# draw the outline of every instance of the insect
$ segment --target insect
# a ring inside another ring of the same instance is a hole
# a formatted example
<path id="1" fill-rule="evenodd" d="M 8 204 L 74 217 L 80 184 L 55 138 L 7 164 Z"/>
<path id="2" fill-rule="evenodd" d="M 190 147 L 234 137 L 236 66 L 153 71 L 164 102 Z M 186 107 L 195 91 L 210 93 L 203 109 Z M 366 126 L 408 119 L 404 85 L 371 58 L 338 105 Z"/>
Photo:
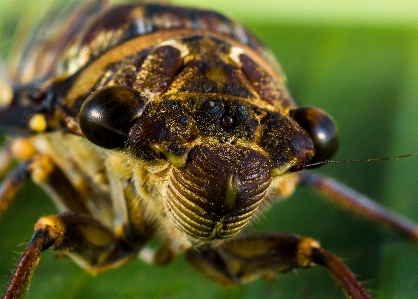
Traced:
<path id="1" fill-rule="evenodd" d="M 225 120 L 228 121 L 228 119 Z M 210 104 L 209 103 L 209 105 L 210 105 Z M 74 133 L 73 132 L 73 134 L 74 134 Z M 180 166 L 179 165 L 179 167 L 180 167 Z"/>

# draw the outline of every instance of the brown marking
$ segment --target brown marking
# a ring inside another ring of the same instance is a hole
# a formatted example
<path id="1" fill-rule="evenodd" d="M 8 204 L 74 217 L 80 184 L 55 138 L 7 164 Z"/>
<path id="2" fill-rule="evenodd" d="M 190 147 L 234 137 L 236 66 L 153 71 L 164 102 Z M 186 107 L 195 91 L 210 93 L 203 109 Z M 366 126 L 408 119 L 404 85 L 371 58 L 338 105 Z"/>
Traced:
<path id="1" fill-rule="evenodd" d="M 165 40 L 189 38 L 195 36 L 204 36 L 208 38 L 216 38 L 229 43 L 234 46 L 241 47 L 248 56 L 271 76 L 278 79 L 281 74 L 272 65 L 267 63 L 256 51 L 246 46 L 241 44 L 234 39 L 226 36 L 211 32 L 189 29 L 180 29 L 178 30 L 164 31 L 134 38 L 119 45 L 100 56 L 93 62 L 85 67 L 80 73 L 64 98 L 64 105 L 72 106 L 77 99 L 82 96 L 89 93 L 94 85 L 111 65 L 129 56 L 133 55 L 151 47 Z"/>
<path id="2" fill-rule="evenodd" d="M 137 77 L 138 71 L 141 67 L 151 50 L 149 49 L 143 51 L 132 57 L 127 58 L 123 60 L 119 63 L 113 65 L 112 69 L 105 73 L 101 79 L 98 83 L 94 88 L 97 89 L 102 88 L 106 86 L 120 85 L 124 86 L 133 87 Z"/>
<path id="3" fill-rule="evenodd" d="M 176 74 L 182 63 L 181 54 L 179 50 L 171 46 L 162 46 L 157 48 L 148 55 L 138 72 L 136 80 L 133 85 L 134 88 L 140 91 L 144 91 L 146 90 L 155 93 L 160 92 L 169 86 L 174 79 Z"/>
<path id="4" fill-rule="evenodd" d="M 261 145 L 269 155 L 271 162 L 273 168 L 279 168 L 279 169 L 289 163 L 293 166 L 306 163 L 310 161 L 314 154 L 314 150 L 312 141 L 307 133 L 293 120 L 279 113 L 268 113 L 262 120 L 263 131 L 261 141 Z"/>
<path id="5" fill-rule="evenodd" d="M 181 101 L 163 101 L 161 102 L 151 102 L 146 108 L 143 114 L 133 125 L 129 130 L 127 146 L 135 155 L 142 156 L 147 153 L 152 155 L 156 158 L 162 158 L 168 155 L 183 156 L 187 154 L 188 147 L 188 143 L 196 138 L 196 125 L 189 110 L 185 107 Z"/>
<path id="6" fill-rule="evenodd" d="M 282 106 L 287 107 L 292 106 L 293 102 L 289 94 L 283 81 L 282 77 L 273 77 L 268 74 L 263 68 L 247 55 L 241 54 L 239 58 L 242 64 L 242 69 L 255 89 L 262 99 L 266 101 L 272 105 L 278 106 Z"/>

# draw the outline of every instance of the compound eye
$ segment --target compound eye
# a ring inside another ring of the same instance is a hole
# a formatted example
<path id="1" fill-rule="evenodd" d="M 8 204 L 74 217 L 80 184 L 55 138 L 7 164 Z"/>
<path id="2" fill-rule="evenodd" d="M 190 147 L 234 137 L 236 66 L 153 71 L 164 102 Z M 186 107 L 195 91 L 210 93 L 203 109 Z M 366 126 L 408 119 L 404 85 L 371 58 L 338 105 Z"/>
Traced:
<path id="1" fill-rule="evenodd" d="M 79 122 L 81 130 L 87 139 L 98 146 L 108 149 L 112 149 L 121 148 L 127 139 L 127 134 L 134 121 L 142 114 L 145 102 L 145 100 L 138 91 L 132 88 L 124 86 L 110 86 L 98 90 L 92 93 L 84 102 L 81 108 L 79 118 Z"/>
<path id="2" fill-rule="evenodd" d="M 315 107 L 300 107 L 290 112 L 290 116 L 308 133 L 314 143 L 315 153 L 314 157 L 310 162 L 312 163 L 324 161 L 333 157 L 337 150 L 339 145 L 338 129 L 333 119 L 325 112 Z"/>

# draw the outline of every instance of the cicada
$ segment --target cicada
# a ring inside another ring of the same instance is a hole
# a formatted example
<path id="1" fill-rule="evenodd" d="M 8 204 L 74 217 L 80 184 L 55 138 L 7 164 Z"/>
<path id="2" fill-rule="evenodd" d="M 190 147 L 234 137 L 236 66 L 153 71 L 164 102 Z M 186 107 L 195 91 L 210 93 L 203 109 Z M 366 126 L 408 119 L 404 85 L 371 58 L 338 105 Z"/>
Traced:
<path id="1" fill-rule="evenodd" d="M 216 12 L 162 4 L 138 3 L 118 6 L 102 1 L 75 6 L 51 15 L 33 31 L 10 65 L 9 85 L 2 85 L 2 106 L 0 112 L 0 128 L 13 137 L 3 148 L 2 157 L 6 162 L 14 157 L 24 160 L 6 175 L 1 188 L 0 204 L 5 210 L 22 184 L 30 177 L 48 193 L 59 210 L 56 215 L 44 215 L 35 223 L 35 233 L 22 254 L 4 294 L 4 298 L 18 298 L 24 295 L 43 251 L 54 250 L 61 256 L 68 256 L 88 272 L 95 274 L 119 267 L 138 257 L 152 264 L 167 265 L 181 254 L 196 268 L 212 279 L 226 285 L 239 285 L 260 278 L 272 279 L 278 274 L 319 265 L 327 268 L 349 298 L 372 298 L 347 266 L 337 257 L 312 238 L 289 233 L 248 231 L 250 225 L 265 215 L 267 209 L 279 209 L 277 202 L 291 195 L 296 187 L 303 185 L 313 188 L 341 206 L 389 227 L 414 240 L 418 239 L 418 226 L 334 180 L 306 169 L 332 158 L 338 147 L 338 132 L 334 120 L 320 108 L 299 105 L 288 92 L 284 74 L 270 51 L 241 25 Z M 297 210 L 292 216 L 306 222 Z M 315 215 L 313 221 L 323 221 Z"/>

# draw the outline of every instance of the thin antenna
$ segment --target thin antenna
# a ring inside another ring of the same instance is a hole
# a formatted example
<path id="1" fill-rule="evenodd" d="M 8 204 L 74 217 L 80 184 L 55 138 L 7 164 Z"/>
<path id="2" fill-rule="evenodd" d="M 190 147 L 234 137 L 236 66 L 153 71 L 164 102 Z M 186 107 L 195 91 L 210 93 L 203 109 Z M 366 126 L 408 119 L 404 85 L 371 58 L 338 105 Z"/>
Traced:
<path id="1" fill-rule="evenodd" d="M 298 170 L 314 168 L 323 165 L 333 163 L 347 163 L 368 162 L 380 161 L 389 160 L 395 160 L 403 158 L 405 158 L 418 155 L 418 152 L 415 152 L 415 153 L 397 156 L 389 157 L 377 158 L 361 159 L 341 160 L 326 160 L 321 162 L 317 162 L 305 165 L 302 165 Z"/>

